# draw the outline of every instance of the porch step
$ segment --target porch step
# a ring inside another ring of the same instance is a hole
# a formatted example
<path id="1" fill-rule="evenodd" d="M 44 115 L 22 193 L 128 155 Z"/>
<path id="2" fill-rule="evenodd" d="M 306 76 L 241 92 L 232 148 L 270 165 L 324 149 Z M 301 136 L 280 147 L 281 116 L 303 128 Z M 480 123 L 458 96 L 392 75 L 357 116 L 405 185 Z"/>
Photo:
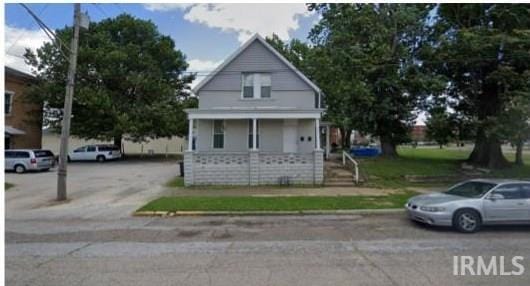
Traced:
<path id="1" fill-rule="evenodd" d="M 326 173 L 326 177 L 329 178 L 346 179 L 354 180 L 353 179 L 353 174 L 351 173 L 339 173 L 341 174 L 333 173 Z"/>
<path id="2" fill-rule="evenodd" d="M 348 166 L 343 166 L 341 160 L 335 161 L 330 160 L 325 162 L 324 177 L 324 185 L 334 187 L 354 187 L 358 185 L 354 181 L 352 168 Z M 361 176 L 359 183 L 363 181 Z"/>

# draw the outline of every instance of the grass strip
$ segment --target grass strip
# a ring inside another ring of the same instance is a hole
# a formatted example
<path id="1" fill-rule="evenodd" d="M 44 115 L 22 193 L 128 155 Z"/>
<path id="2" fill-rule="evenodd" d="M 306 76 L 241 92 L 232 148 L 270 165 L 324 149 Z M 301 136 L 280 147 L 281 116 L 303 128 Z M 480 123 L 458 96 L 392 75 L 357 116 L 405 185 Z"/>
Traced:
<path id="1" fill-rule="evenodd" d="M 416 195 L 415 192 L 408 191 L 382 196 L 303 196 L 281 197 L 261 197 L 239 196 L 211 197 L 192 196 L 174 197 L 162 197 L 150 202 L 137 211 L 167 211 L 171 212 L 178 211 L 293 211 L 316 210 L 341 210 L 364 209 L 378 209 L 401 208 L 411 196 Z"/>

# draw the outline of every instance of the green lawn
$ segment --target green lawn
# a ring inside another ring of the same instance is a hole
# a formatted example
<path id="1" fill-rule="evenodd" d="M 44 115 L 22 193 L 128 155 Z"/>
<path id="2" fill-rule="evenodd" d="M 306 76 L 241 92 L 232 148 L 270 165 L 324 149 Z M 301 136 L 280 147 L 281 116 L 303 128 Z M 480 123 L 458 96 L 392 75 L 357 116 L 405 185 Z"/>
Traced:
<path id="1" fill-rule="evenodd" d="M 184 181 L 183 177 L 177 176 L 175 177 L 166 183 L 167 188 L 168 187 L 175 188 L 184 187 Z"/>
<path id="2" fill-rule="evenodd" d="M 150 202 L 137 211 L 167 211 L 171 212 L 178 211 L 293 211 L 316 210 L 340 210 L 363 209 L 375 209 L 402 208 L 410 196 L 417 195 L 413 192 L 399 192 L 401 193 L 392 194 L 385 196 L 305 196 L 283 197 L 251 197 L 247 196 L 227 197 L 163 197 Z"/>
<path id="3" fill-rule="evenodd" d="M 14 184 L 9 183 L 5 182 L 5 190 L 9 190 L 10 188 L 14 187 Z"/>
<path id="4" fill-rule="evenodd" d="M 398 149 L 399 157 L 394 159 L 381 158 L 369 159 L 360 159 L 360 168 L 363 175 L 368 178 L 366 186 L 396 188 L 412 186 L 421 186 L 421 184 L 411 183 L 405 180 L 404 175 L 431 176 L 447 176 L 458 175 L 461 171 L 460 166 L 463 161 L 467 159 L 471 150 L 467 149 L 460 149 L 418 148 L 402 147 Z M 484 177 L 521 178 L 530 178 L 530 154 L 525 154 L 525 160 L 528 164 L 524 166 L 514 166 L 510 168 L 501 170 L 495 170 L 488 174 L 480 175 Z M 504 153 L 510 161 L 514 160 L 514 153 Z M 450 181 L 442 185 L 454 183 Z"/>

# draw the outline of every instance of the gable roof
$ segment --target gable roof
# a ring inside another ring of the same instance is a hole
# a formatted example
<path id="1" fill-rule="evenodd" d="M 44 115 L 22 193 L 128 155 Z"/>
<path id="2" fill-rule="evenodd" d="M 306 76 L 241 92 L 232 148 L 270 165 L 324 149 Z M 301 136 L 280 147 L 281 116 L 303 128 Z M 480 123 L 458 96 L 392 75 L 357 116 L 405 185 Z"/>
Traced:
<path id="1" fill-rule="evenodd" d="M 316 92 L 320 94 L 321 92 L 320 88 L 310 80 L 292 64 L 282 55 L 268 43 L 259 34 L 255 34 L 254 36 L 245 43 L 237 50 L 232 54 L 220 65 L 216 69 L 200 82 L 197 86 L 193 88 L 193 91 L 196 95 L 200 89 L 204 86 L 212 79 L 222 70 L 238 56 L 250 46 L 253 42 L 258 41 L 270 51 L 279 59 L 301 79 L 306 83 Z"/>

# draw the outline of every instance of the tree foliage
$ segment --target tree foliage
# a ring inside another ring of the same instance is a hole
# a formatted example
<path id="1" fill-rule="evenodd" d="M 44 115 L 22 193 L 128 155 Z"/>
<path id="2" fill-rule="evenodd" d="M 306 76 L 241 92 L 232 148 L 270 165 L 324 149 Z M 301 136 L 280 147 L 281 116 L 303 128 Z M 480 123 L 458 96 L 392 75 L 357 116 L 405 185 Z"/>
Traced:
<path id="1" fill-rule="evenodd" d="M 173 40 L 168 36 L 161 35 L 152 22 L 138 19 L 126 14 L 117 17 L 90 24 L 89 30 L 81 30 L 72 117 L 71 133 L 82 138 L 112 140 L 118 145 L 123 137 L 138 141 L 154 138 L 185 134 L 187 126 L 182 108 L 196 105 L 196 99 L 189 99 L 188 85 L 195 77 L 185 74 L 187 66 L 184 55 L 176 49 Z M 46 43 L 35 51 L 27 50 L 25 55 L 27 62 L 35 68 L 39 79 L 39 84 L 33 87 L 30 93 L 34 101 L 45 103 L 46 110 L 50 112 L 47 123 L 53 128 L 58 128 L 61 122 L 68 62 L 57 47 L 50 43 Z M 72 35 L 72 27 L 66 27 L 55 32 L 64 43 L 69 43 Z"/>
<path id="2" fill-rule="evenodd" d="M 379 4 L 319 4 L 311 7 L 323 16 L 320 21 L 311 31 L 309 37 L 316 48 L 317 60 L 315 64 L 327 74 L 317 82 L 324 90 L 327 96 L 328 111 L 334 123 L 380 138 L 383 155 L 396 156 L 396 145 L 409 141 L 408 135 L 410 127 L 414 123 L 415 115 L 420 99 L 424 94 L 427 82 L 418 71 L 415 62 L 415 52 L 422 35 L 425 20 L 429 10 L 427 5 Z"/>
<path id="3" fill-rule="evenodd" d="M 426 135 L 430 140 L 434 140 L 442 149 L 442 146 L 448 144 L 455 136 L 456 131 L 455 129 L 455 125 L 450 115 L 442 106 L 438 108 L 433 108 L 430 113 L 427 119 L 426 124 L 427 129 L 426 131 Z"/>
<path id="4" fill-rule="evenodd" d="M 508 163 L 502 153 L 501 144 L 503 140 L 509 139 L 511 132 L 504 132 L 515 126 L 524 125 L 529 118 L 517 111 L 513 102 L 520 102 L 529 97 L 530 39 L 530 6 L 522 4 L 441 4 L 437 12 L 438 18 L 432 29 L 428 40 L 424 41 L 421 54 L 424 70 L 434 75 L 443 77 L 446 84 L 444 94 L 451 99 L 450 103 L 455 112 L 468 120 L 475 130 L 475 147 L 469 158 L 471 163 L 492 168 L 505 167 Z M 521 115 L 514 116 L 515 112 Z"/>

